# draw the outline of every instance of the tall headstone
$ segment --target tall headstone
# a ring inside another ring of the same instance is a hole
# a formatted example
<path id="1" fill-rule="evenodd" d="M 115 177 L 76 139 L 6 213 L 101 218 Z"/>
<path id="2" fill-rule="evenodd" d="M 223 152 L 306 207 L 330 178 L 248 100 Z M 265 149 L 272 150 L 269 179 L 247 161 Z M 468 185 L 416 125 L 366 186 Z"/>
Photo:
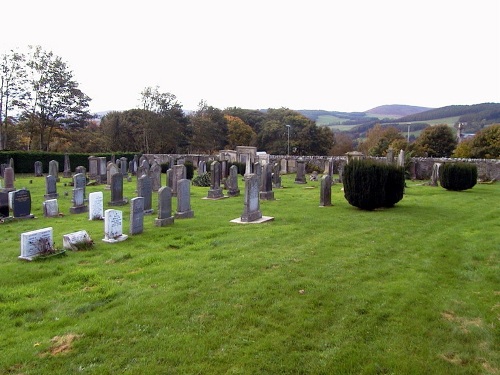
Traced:
<path id="1" fill-rule="evenodd" d="M 78 214 L 83 213 L 88 211 L 88 207 L 85 203 L 84 196 L 84 189 L 82 188 L 73 188 L 72 191 L 72 201 L 73 205 L 70 209 L 70 213 L 74 214 Z"/>
<path id="2" fill-rule="evenodd" d="M 12 192 L 12 210 L 14 218 L 34 218 L 34 216 L 31 212 L 31 206 L 32 204 L 30 191 L 25 189 L 20 189 Z"/>
<path id="3" fill-rule="evenodd" d="M 97 178 L 99 174 L 99 161 L 98 157 L 94 156 L 90 156 L 88 157 L 89 163 L 89 178 L 93 180 L 97 179 Z"/>
<path id="4" fill-rule="evenodd" d="M 53 227 L 49 227 L 22 233 L 20 239 L 21 245 L 21 255 L 17 258 L 30 261 L 38 256 L 46 254 L 53 251 Z"/>
<path id="5" fill-rule="evenodd" d="M 332 179 L 330 175 L 326 174 L 321 178 L 320 195 L 320 206 L 323 207 L 327 206 L 331 206 L 331 195 Z"/>
<path id="6" fill-rule="evenodd" d="M 405 166 L 405 154 L 404 150 L 401 149 L 398 156 L 397 162 L 397 166 L 400 167 L 404 168 Z"/>
<path id="7" fill-rule="evenodd" d="M 295 183 L 300 184 L 305 184 L 307 183 L 306 178 L 305 167 L 305 163 L 304 159 L 300 158 L 297 161 L 297 170 L 296 174 Z"/>
<path id="8" fill-rule="evenodd" d="M 164 186 L 159 189 L 158 194 L 158 216 L 155 220 L 155 226 L 165 226 L 170 225 L 174 223 L 174 217 L 172 214 L 172 192 L 170 187 Z"/>
<path id="9" fill-rule="evenodd" d="M 76 173 L 73 177 L 73 187 L 78 189 L 82 189 L 83 191 L 83 196 L 84 202 L 87 198 L 86 197 L 86 177 L 84 173 Z"/>
<path id="10" fill-rule="evenodd" d="M 218 161 L 214 161 L 211 165 L 211 184 L 210 189 L 209 189 L 207 198 L 212 199 L 218 199 L 224 197 L 223 192 L 223 191 L 220 185 L 221 179 L 221 166 L 219 162 Z"/>
<path id="11" fill-rule="evenodd" d="M 34 164 L 34 175 L 35 177 L 39 177 L 43 176 L 43 166 L 41 161 L 36 161 Z"/>
<path id="12" fill-rule="evenodd" d="M 66 153 L 64 156 L 64 164 L 63 177 L 68 178 L 70 178 L 72 174 L 71 171 L 71 169 L 69 155 Z"/>
<path id="13" fill-rule="evenodd" d="M 103 193 L 101 192 L 91 192 L 89 195 L 89 200 L 88 198 L 89 206 L 89 220 L 103 220 L 104 218 L 104 214 Z"/>
<path id="14" fill-rule="evenodd" d="M 83 166 L 77 166 L 75 169 L 75 174 L 82 174 L 85 178 L 85 184 L 86 182 L 86 172 L 87 172 L 85 167 Z"/>
<path id="15" fill-rule="evenodd" d="M 8 193 L 16 190 L 14 186 L 15 175 L 14 174 L 14 169 L 11 167 L 6 167 L 4 170 L 4 187 L 1 191 Z"/>
<path id="16" fill-rule="evenodd" d="M 240 194 L 240 190 L 238 184 L 238 169 L 236 165 L 232 165 L 229 169 L 229 176 L 227 180 L 227 184 L 228 190 L 227 189 L 228 196 L 232 197 L 237 196 Z"/>
<path id="17" fill-rule="evenodd" d="M 260 210 L 259 190 L 260 186 L 260 181 L 259 177 L 255 174 L 250 174 L 245 176 L 245 187 L 244 206 L 244 210 L 241 216 L 241 222 L 251 222 L 262 218 L 262 214 Z"/>
<path id="18" fill-rule="evenodd" d="M 386 163 L 392 165 L 394 162 L 394 151 L 392 147 L 389 147 L 386 154 Z"/>
<path id="19" fill-rule="evenodd" d="M 161 185 L 161 165 L 155 160 L 152 165 L 150 169 L 150 176 L 152 180 L 152 189 L 155 193 L 156 192 L 160 189 Z"/>
<path id="20" fill-rule="evenodd" d="M 120 171 L 123 176 L 126 177 L 128 176 L 128 170 L 127 172 L 128 166 L 128 161 L 126 157 L 122 157 L 118 160 L 120 160 Z"/>
<path id="21" fill-rule="evenodd" d="M 267 163 L 262 166 L 261 179 L 259 197 L 262 200 L 274 200 L 274 193 L 272 189 L 272 173 L 271 164 Z"/>
<path id="22" fill-rule="evenodd" d="M 432 168 L 431 179 L 429 184 L 432 186 L 438 186 L 440 174 L 440 170 L 442 165 L 442 163 L 434 163 Z"/>
<path id="23" fill-rule="evenodd" d="M 194 211 L 191 210 L 190 189 L 191 181 L 187 179 L 182 179 L 177 182 L 177 210 L 175 213 L 175 218 L 177 219 L 190 218 L 194 217 Z"/>
<path id="24" fill-rule="evenodd" d="M 104 228 L 104 236 L 103 241 L 109 243 L 114 243 L 124 241 L 129 237 L 123 233 L 122 211 L 112 209 L 108 209 L 105 211 Z"/>
<path id="25" fill-rule="evenodd" d="M 280 165 L 281 173 L 286 174 L 288 173 L 288 163 L 287 159 L 283 158 L 284 159 L 281 159 Z"/>
<path id="26" fill-rule="evenodd" d="M 43 213 L 44 217 L 49 217 L 47 218 L 55 217 L 59 217 L 58 199 L 49 199 L 42 202 L 43 207 Z"/>
<path id="27" fill-rule="evenodd" d="M 5 192 L 0 192 L 0 218 L 5 217 L 5 218 L 9 217 L 9 193 Z"/>
<path id="28" fill-rule="evenodd" d="M 98 157 L 99 161 L 98 165 L 99 167 L 99 173 L 98 182 L 102 184 L 106 184 L 107 182 L 107 166 L 106 157 Z"/>
<path id="29" fill-rule="evenodd" d="M 187 177 L 187 171 L 185 165 L 181 164 L 177 165 L 175 165 L 171 168 L 173 172 L 171 174 L 171 180 L 172 181 L 168 180 L 169 185 L 167 186 L 171 187 L 173 196 L 177 196 L 177 190 L 178 182 L 182 179 L 186 179 Z"/>
<path id="30" fill-rule="evenodd" d="M 115 163 L 111 162 L 107 164 L 106 169 L 106 182 L 109 187 L 111 184 L 111 177 L 115 174 L 119 172 L 118 166 Z"/>
<path id="31" fill-rule="evenodd" d="M 121 206 L 127 204 L 127 199 L 124 199 L 123 194 L 123 175 L 118 172 L 110 176 L 110 180 L 111 200 L 109 203 L 110 206 Z"/>
<path id="32" fill-rule="evenodd" d="M 49 163 L 49 172 L 48 174 L 53 176 L 55 178 L 56 182 L 60 182 L 60 178 L 58 177 L 59 169 L 59 163 L 55 160 L 51 160 Z"/>
<path id="33" fill-rule="evenodd" d="M 58 197 L 56 179 L 55 177 L 51 175 L 47 175 L 46 178 L 46 192 L 44 196 L 46 200 L 52 199 L 56 199 Z"/>
<path id="34" fill-rule="evenodd" d="M 152 182 L 150 177 L 146 175 L 141 176 L 143 177 L 138 178 L 138 190 L 137 195 L 144 198 L 144 214 L 150 214 L 153 212 L 152 205 Z"/>
<path id="35" fill-rule="evenodd" d="M 272 169 L 272 184 L 273 188 L 277 189 L 281 189 L 282 185 L 281 184 L 282 181 L 281 176 L 281 168 L 279 163 L 274 163 Z"/>
<path id="36" fill-rule="evenodd" d="M 144 197 L 135 197 L 130 200 L 130 213 L 129 234 L 132 235 L 139 234 L 143 232 L 144 228 Z"/>

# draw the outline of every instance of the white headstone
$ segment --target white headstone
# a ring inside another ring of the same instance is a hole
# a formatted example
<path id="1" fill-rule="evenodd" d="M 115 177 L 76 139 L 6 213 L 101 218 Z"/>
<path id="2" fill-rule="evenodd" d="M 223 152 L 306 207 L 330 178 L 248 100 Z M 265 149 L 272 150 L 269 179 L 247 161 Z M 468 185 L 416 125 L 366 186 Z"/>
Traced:
<path id="1" fill-rule="evenodd" d="M 44 217 L 58 217 L 59 215 L 58 200 L 56 199 L 50 199 L 43 202 L 43 211 Z"/>
<path id="2" fill-rule="evenodd" d="M 53 243 L 53 227 L 45 228 L 27 232 L 21 233 L 21 255 L 17 258 L 31 261 L 37 256 L 43 254 L 46 250 L 52 249 Z"/>
<path id="3" fill-rule="evenodd" d="M 102 220 L 104 217 L 103 192 L 93 192 L 89 194 L 89 220 Z"/>
<path id="4" fill-rule="evenodd" d="M 86 249 L 92 247 L 93 243 L 91 238 L 88 233 L 84 230 L 79 231 L 63 235 L 63 248 L 69 250 L 77 250 Z"/>
<path id="5" fill-rule="evenodd" d="M 113 243 L 120 242 L 125 240 L 129 237 L 123 234 L 122 228 L 123 224 L 122 219 L 122 211 L 111 209 L 107 209 L 104 216 L 105 218 L 105 237 L 103 240 L 104 242 Z"/>

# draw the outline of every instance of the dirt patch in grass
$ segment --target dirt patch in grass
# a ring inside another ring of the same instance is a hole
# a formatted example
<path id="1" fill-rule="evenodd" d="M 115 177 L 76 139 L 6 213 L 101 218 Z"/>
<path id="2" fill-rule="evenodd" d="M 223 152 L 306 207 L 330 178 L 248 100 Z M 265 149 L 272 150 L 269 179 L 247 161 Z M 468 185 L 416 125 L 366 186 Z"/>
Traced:
<path id="1" fill-rule="evenodd" d="M 483 324 L 482 320 L 479 318 L 470 319 L 462 317 L 458 317 L 452 312 L 446 311 L 440 314 L 442 315 L 442 316 L 445 320 L 459 324 L 461 330 L 465 333 L 469 333 L 469 327 L 473 326 L 474 327 L 481 327 Z"/>
<path id="2" fill-rule="evenodd" d="M 62 336 L 56 336 L 51 339 L 52 346 L 48 350 L 41 355 L 43 356 L 50 355 L 55 356 L 61 354 L 66 353 L 71 351 L 73 342 L 81 337 L 81 335 L 74 334 L 70 333 Z"/>

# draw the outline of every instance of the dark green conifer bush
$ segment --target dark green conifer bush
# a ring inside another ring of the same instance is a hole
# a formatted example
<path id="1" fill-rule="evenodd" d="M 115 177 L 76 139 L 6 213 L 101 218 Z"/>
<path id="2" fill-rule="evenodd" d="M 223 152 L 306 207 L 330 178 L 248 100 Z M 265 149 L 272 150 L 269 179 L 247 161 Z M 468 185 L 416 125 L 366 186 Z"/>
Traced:
<path id="1" fill-rule="evenodd" d="M 470 189 L 476 185 L 477 181 L 477 167 L 475 164 L 460 162 L 455 163 L 446 163 L 441 167 L 440 176 L 440 185 L 444 188 L 448 190 L 459 191 Z"/>
<path id="2" fill-rule="evenodd" d="M 354 160 L 344 167 L 343 181 L 344 187 L 344 196 L 350 204 L 361 209 L 370 210 L 383 207 L 392 207 L 403 198 L 404 188 L 404 169 L 395 166 L 378 163 L 372 160 Z"/>

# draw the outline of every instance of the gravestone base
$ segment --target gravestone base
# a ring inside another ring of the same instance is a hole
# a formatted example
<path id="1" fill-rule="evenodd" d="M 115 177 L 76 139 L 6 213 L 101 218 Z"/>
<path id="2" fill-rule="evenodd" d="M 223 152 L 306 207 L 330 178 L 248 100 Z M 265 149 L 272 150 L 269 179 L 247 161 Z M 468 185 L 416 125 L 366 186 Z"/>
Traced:
<path id="1" fill-rule="evenodd" d="M 263 223 L 274 220 L 274 217 L 264 216 L 259 217 L 261 218 L 251 221 L 243 221 L 242 218 L 239 218 L 231 220 L 230 222 L 240 224 L 258 224 Z"/>
<path id="2" fill-rule="evenodd" d="M 59 197 L 58 193 L 53 193 L 51 194 L 44 194 L 45 201 L 46 200 L 55 199 Z"/>
<path id="3" fill-rule="evenodd" d="M 262 214 L 260 210 L 256 211 L 254 211 L 241 216 L 240 218 L 242 222 L 252 222 L 258 220 L 262 218 Z"/>
<path id="4" fill-rule="evenodd" d="M 154 213 L 154 210 L 152 209 L 147 209 L 149 210 L 144 210 L 144 215 L 149 215 Z"/>
<path id="5" fill-rule="evenodd" d="M 208 192 L 207 198 L 210 199 L 219 199 L 224 197 L 223 193 L 222 188 L 217 188 L 219 189 L 210 189 Z"/>
<path id="6" fill-rule="evenodd" d="M 297 184 L 307 184 L 307 181 L 304 179 L 296 179 L 294 182 Z"/>
<path id="7" fill-rule="evenodd" d="M 272 191 L 268 191 L 266 192 L 259 192 L 259 198 L 262 200 L 274 200 L 274 192 Z"/>
<path id="8" fill-rule="evenodd" d="M 155 226 L 160 227 L 171 225 L 174 223 L 174 216 L 172 216 L 170 217 L 161 219 L 157 218 L 155 220 Z"/>
<path id="9" fill-rule="evenodd" d="M 122 242 L 128 238 L 128 235 L 123 234 L 119 236 L 114 238 L 106 238 L 106 237 L 102 239 L 103 242 L 112 243 Z"/>
<path id="10" fill-rule="evenodd" d="M 229 198 L 229 196 L 222 195 L 222 196 L 212 198 L 210 197 L 204 197 L 201 199 L 208 200 L 217 200 Z"/>
<path id="11" fill-rule="evenodd" d="M 12 216 L 7 219 L 17 220 L 32 219 L 36 218 L 33 214 L 29 214 L 29 215 L 14 217 Z"/>
<path id="12" fill-rule="evenodd" d="M 108 205 L 111 206 L 122 206 L 127 204 L 128 202 L 128 200 L 126 199 L 124 199 L 120 201 L 114 201 L 108 202 Z"/>
<path id="13" fill-rule="evenodd" d="M 227 193 L 229 197 L 235 197 L 240 195 L 240 190 L 238 189 L 236 190 L 228 190 Z"/>
<path id="14" fill-rule="evenodd" d="M 70 207 L 70 213 L 73 214 L 78 214 L 88 212 L 88 206 L 73 206 L 75 207 Z"/>
<path id="15" fill-rule="evenodd" d="M 174 219 L 178 219 L 193 218 L 194 216 L 194 211 L 190 210 L 191 211 L 180 212 L 176 212 L 174 216 L 176 218 Z"/>

